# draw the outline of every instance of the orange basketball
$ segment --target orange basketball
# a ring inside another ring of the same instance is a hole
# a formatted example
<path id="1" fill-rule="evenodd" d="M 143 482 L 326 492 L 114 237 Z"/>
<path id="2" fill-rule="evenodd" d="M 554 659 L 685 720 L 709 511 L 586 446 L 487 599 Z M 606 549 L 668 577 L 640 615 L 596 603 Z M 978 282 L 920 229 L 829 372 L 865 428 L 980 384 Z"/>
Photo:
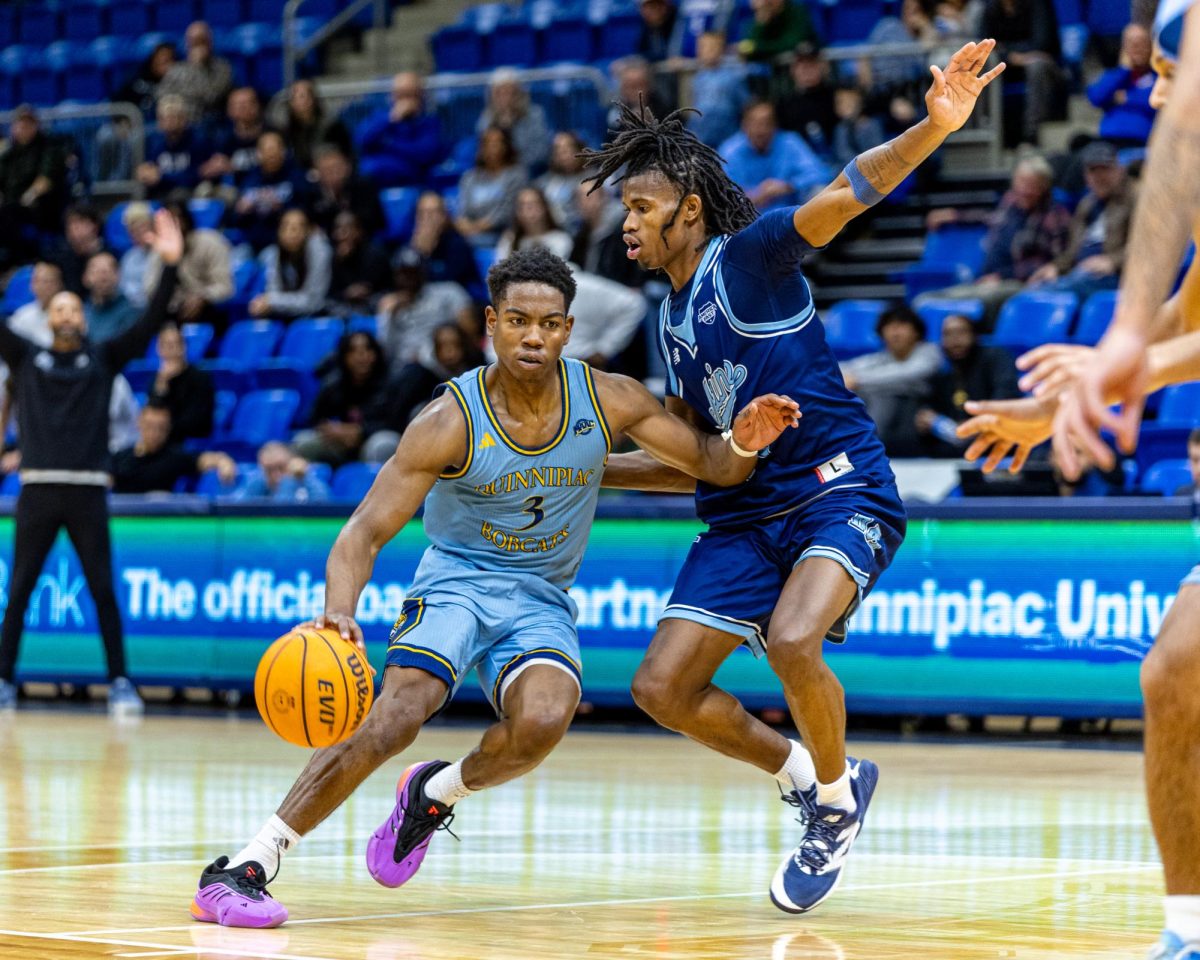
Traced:
<path id="1" fill-rule="evenodd" d="M 335 629 L 310 629 L 292 631 L 275 641 L 264 653 L 256 670 L 255 692 L 258 709 L 266 725 L 282 739 L 299 746 L 326 747 L 340 742 L 353 734 L 369 711 L 373 701 L 373 682 L 365 659 L 352 643 L 343 639 Z"/>

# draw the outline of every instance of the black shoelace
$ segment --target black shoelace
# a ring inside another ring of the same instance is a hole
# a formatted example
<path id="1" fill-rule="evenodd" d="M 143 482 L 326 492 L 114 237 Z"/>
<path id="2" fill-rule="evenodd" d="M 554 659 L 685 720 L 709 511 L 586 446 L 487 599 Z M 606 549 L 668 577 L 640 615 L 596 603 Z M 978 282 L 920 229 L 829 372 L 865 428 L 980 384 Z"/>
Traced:
<path id="1" fill-rule="evenodd" d="M 799 810 L 801 814 L 795 819 L 802 825 L 808 825 L 811 814 L 806 811 L 806 805 L 800 796 L 799 791 L 794 790 L 785 792 L 782 786 L 777 784 L 779 787 L 781 800 L 790 806 Z"/>
<path id="2" fill-rule="evenodd" d="M 251 895 L 267 893 L 266 887 L 277 877 L 281 864 L 281 857 L 276 860 L 276 868 L 270 877 L 261 876 L 256 873 L 248 876 L 244 870 L 241 875 L 233 875 L 235 886 L 240 890 Z M 280 845 L 276 840 L 277 852 Z"/>
<path id="3" fill-rule="evenodd" d="M 830 822 L 815 816 L 809 823 L 805 836 L 801 842 L 795 856 L 800 865 L 808 868 L 815 873 L 827 866 L 831 855 L 838 843 L 838 836 L 845 824 L 841 818 L 836 822 Z"/>
<path id="4" fill-rule="evenodd" d="M 438 830 L 444 830 L 457 840 L 461 839 L 449 828 L 456 815 L 449 808 L 440 813 L 430 814 L 423 807 L 418 811 L 405 811 L 405 826 L 398 832 L 393 854 L 394 862 L 399 863 L 427 837 Z"/>

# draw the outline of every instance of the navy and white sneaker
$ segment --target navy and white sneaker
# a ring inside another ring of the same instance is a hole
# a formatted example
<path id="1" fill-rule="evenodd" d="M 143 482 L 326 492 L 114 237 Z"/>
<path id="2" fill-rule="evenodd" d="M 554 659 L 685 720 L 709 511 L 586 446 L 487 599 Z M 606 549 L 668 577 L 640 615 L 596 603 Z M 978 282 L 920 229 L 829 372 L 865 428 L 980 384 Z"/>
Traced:
<path id="1" fill-rule="evenodd" d="M 4 680 L 0 679 L 0 712 L 10 712 L 15 710 L 17 706 L 18 690 L 14 684 Z"/>
<path id="2" fill-rule="evenodd" d="M 770 890 L 771 901 L 784 912 L 798 914 L 812 910 L 832 894 L 841 880 L 845 860 L 864 823 L 866 813 L 878 780 L 878 767 L 869 760 L 849 761 L 852 792 L 857 805 L 856 811 L 851 813 L 835 807 L 816 805 L 800 845 L 785 859 L 774 876 Z"/>
<path id="3" fill-rule="evenodd" d="M 1178 937 L 1169 931 L 1164 931 L 1158 944 L 1154 947 L 1149 955 L 1148 960 L 1200 960 L 1200 942 L 1194 941 L 1185 943 Z"/>
<path id="4" fill-rule="evenodd" d="M 117 677 L 110 682 L 108 700 L 108 708 L 109 714 L 115 717 L 133 717 L 140 716 L 144 711 L 144 703 L 131 681 L 124 677 Z"/>

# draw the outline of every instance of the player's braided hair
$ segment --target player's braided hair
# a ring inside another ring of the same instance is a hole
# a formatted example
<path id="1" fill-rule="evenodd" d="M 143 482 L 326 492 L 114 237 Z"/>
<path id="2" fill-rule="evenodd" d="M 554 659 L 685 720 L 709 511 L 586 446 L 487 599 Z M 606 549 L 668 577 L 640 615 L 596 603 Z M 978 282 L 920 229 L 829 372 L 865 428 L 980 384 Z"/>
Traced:
<path id="1" fill-rule="evenodd" d="M 506 296 L 508 287 L 513 284 L 526 283 L 544 284 L 560 291 L 564 295 L 565 307 L 568 312 L 576 291 L 576 283 L 570 269 L 564 261 L 541 245 L 535 245 L 523 250 L 517 251 L 492 266 L 487 275 L 487 283 L 492 304 L 496 305 Z"/>
<path id="2" fill-rule="evenodd" d="M 684 197 L 695 193 L 701 200 L 707 237 L 734 233 L 754 222 L 758 215 L 754 206 L 741 188 L 727 176 L 721 156 L 686 127 L 684 121 L 687 113 L 697 111 L 687 108 L 673 111 L 659 121 L 642 101 L 636 111 L 624 103 L 619 104 L 620 121 L 610 140 L 599 149 L 583 151 L 581 158 L 596 171 L 584 181 L 592 181 L 591 193 L 615 176 L 614 183 L 645 172 L 656 171 L 681 189 L 680 205 Z M 678 204 L 662 233 L 673 224 L 680 208 Z"/>

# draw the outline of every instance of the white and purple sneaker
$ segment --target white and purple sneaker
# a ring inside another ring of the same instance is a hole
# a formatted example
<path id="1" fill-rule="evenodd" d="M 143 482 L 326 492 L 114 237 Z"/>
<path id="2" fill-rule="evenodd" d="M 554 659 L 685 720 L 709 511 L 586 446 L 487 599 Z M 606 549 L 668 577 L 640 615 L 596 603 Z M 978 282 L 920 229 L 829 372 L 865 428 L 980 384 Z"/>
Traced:
<path id="1" fill-rule="evenodd" d="M 366 860 L 370 875 L 381 885 L 393 888 L 401 886 L 415 874 L 421 865 L 434 832 L 448 828 L 453 819 L 453 807 L 428 798 L 424 792 L 424 785 L 434 774 L 448 766 L 448 762 L 439 760 L 414 764 L 404 771 L 397 785 L 397 801 L 390 816 L 372 835 L 367 845 Z"/>
<path id="2" fill-rule="evenodd" d="M 203 870 L 197 891 L 190 908 L 191 916 L 198 921 L 213 923 L 228 927 L 269 928 L 278 926 L 287 920 L 288 911 L 267 892 L 266 885 L 273 877 L 268 878 L 261 864 L 251 861 L 230 867 L 227 857 L 222 856 Z"/>

